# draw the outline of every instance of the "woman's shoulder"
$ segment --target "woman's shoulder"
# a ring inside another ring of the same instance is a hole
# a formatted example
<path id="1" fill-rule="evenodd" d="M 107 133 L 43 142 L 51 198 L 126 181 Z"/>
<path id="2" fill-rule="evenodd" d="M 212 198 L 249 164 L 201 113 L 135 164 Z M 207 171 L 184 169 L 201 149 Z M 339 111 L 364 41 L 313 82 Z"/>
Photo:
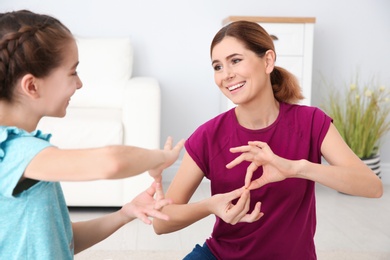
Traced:
<path id="1" fill-rule="evenodd" d="M 218 115 L 208 120 L 202 124 L 198 126 L 195 130 L 189 137 L 187 141 L 193 144 L 193 145 L 201 140 L 204 142 L 215 142 L 213 141 L 224 139 L 224 136 L 228 135 L 232 130 L 234 126 L 234 116 L 235 114 L 234 109 L 229 110 Z"/>
<path id="2" fill-rule="evenodd" d="M 195 131 L 196 132 L 200 131 L 205 132 L 213 132 L 217 131 L 222 128 L 224 129 L 226 125 L 228 125 L 232 124 L 232 120 L 234 119 L 234 108 L 231 109 L 216 116 L 208 120 L 199 126 Z"/>
<path id="3" fill-rule="evenodd" d="M 281 103 L 281 106 L 285 113 L 291 113 L 298 114 L 303 116 L 305 115 L 309 116 L 318 115 L 326 115 L 326 113 L 318 107 L 314 106 L 299 104 L 295 104 Z"/>
<path id="4" fill-rule="evenodd" d="M 317 129 L 319 131 L 322 129 L 328 129 L 329 125 L 331 124 L 332 120 L 324 111 L 317 107 L 313 106 L 294 104 L 284 104 L 284 113 L 283 117 L 288 124 L 298 126 L 303 129 Z"/>

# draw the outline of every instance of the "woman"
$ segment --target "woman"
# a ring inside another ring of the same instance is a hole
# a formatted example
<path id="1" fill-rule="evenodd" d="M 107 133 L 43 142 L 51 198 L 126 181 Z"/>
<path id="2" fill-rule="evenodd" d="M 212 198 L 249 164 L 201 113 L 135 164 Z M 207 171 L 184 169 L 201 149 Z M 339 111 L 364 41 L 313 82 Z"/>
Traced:
<path id="1" fill-rule="evenodd" d="M 111 146 L 93 149 L 71 150 L 63 150 L 53 146 L 49 143 L 50 135 L 35 129 L 43 116 L 64 117 L 71 97 L 82 85 L 77 73 L 78 53 L 76 42 L 70 31 L 59 21 L 52 17 L 23 10 L 0 14 L 0 231 L 0 259 L 72 259 L 75 254 L 103 240 L 127 223 L 137 218 L 148 224 L 152 224 L 149 217 L 167 219 L 169 218 L 158 210 L 172 201 L 164 199 L 161 184 L 161 171 L 176 161 L 182 148 L 184 140 L 172 148 L 172 139 L 168 138 L 163 150 L 151 150 L 128 146 Z M 59 181 L 82 181 L 125 178 L 139 174 L 147 170 L 155 181 L 149 188 L 119 210 L 100 218 L 82 222 L 71 223 L 68 211 Z"/>
<path id="2" fill-rule="evenodd" d="M 215 82 L 225 96 L 238 106 L 219 115 L 199 127 L 188 139 L 185 144 L 186 151 L 179 169 L 165 196 L 173 199 L 174 204 L 166 206 L 162 211 L 170 217 L 170 221 L 154 220 L 154 228 L 157 234 L 169 233 L 183 228 L 211 214 L 216 214 L 216 221 L 211 237 L 207 239 L 203 246 L 198 245 L 184 259 L 300 259 L 316 259 L 314 240 L 316 224 L 315 193 L 315 181 L 336 190 L 349 194 L 368 197 L 380 197 L 383 191 L 381 181 L 350 149 L 343 140 L 327 115 L 318 108 L 294 104 L 303 98 L 297 81 L 291 73 L 275 65 L 276 56 L 272 40 L 267 32 L 257 23 L 241 21 L 228 24 L 216 34 L 211 45 L 211 56 Z M 189 200 L 204 177 L 210 180 L 212 197 L 196 203 L 188 204 Z M 329 165 L 321 165 L 321 156 L 326 159 Z"/>

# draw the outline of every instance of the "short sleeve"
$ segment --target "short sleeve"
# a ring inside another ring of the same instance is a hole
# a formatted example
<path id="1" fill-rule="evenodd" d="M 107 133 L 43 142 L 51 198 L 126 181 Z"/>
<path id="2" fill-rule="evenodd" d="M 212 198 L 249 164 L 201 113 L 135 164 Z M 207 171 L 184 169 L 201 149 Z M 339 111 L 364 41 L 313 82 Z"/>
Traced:
<path id="1" fill-rule="evenodd" d="M 25 170 L 27 166 L 36 155 L 46 147 L 52 146 L 49 141 L 51 136 L 50 134 L 44 134 L 39 130 L 30 133 L 15 127 L 0 127 L 0 195 L 8 197 L 11 197 L 14 189 Z"/>
<path id="2" fill-rule="evenodd" d="M 208 151 L 205 147 L 205 146 L 207 142 L 207 136 L 205 132 L 204 126 L 201 126 L 186 140 L 185 144 L 185 148 L 187 152 L 190 156 L 195 162 L 202 171 L 203 173 L 207 173 L 208 171 L 207 164 L 207 160 L 204 159 L 208 157 L 207 155 Z"/>
<path id="3" fill-rule="evenodd" d="M 314 111 L 313 115 L 312 134 L 311 133 L 312 138 L 312 142 L 313 146 L 315 146 L 313 150 L 316 151 L 321 151 L 321 146 L 324 139 L 329 129 L 331 122 L 332 124 L 332 119 L 325 113 L 321 110 L 317 108 Z M 321 156 L 321 154 L 318 155 Z"/>

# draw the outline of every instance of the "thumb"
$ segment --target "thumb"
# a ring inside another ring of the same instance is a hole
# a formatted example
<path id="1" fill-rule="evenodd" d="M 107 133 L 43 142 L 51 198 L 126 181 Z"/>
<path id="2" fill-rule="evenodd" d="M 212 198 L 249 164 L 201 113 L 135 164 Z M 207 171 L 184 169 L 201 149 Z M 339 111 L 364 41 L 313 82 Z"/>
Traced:
<path id="1" fill-rule="evenodd" d="M 234 190 L 228 193 L 227 194 L 227 199 L 228 197 L 229 201 L 231 201 L 235 199 L 240 197 L 246 189 L 244 188 L 246 187 L 241 187 L 241 188 Z"/>
<path id="2" fill-rule="evenodd" d="M 260 178 L 255 180 L 251 182 L 248 188 L 250 190 L 256 189 L 261 187 L 267 184 L 268 183 L 264 177 L 262 175 Z"/>

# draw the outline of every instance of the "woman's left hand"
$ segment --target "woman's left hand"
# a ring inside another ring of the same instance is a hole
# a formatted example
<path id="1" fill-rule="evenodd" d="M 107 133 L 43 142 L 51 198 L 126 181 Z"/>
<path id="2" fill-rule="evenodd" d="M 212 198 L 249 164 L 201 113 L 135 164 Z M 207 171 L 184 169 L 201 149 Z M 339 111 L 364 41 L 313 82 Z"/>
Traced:
<path id="1" fill-rule="evenodd" d="M 288 161 L 274 154 L 270 148 L 267 143 L 258 141 L 249 141 L 248 145 L 237 147 L 231 148 L 229 152 L 236 153 L 242 153 L 242 154 L 225 166 L 230 169 L 244 161 L 248 161 L 252 163 L 247 168 L 245 179 L 245 187 L 249 189 L 255 189 L 263 186 L 268 183 L 274 182 L 281 181 L 287 178 L 290 174 L 288 170 L 290 165 L 289 165 Z M 257 179 L 252 181 L 253 172 L 261 166 L 263 167 L 263 173 L 261 177 Z"/>
<path id="2" fill-rule="evenodd" d="M 168 220 L 168 216 L 160 211 L 163 207 L 167 205 L 172 204 L 172 200 L 164 198 L 164 194 L 161 183 L 153 182 L 153 184 L 146 190 L 138 195 L 129 203 L 125 204 L 122 208 L 122 210 L 131 222 L 134 218 L 138 218 L 147 224 L 151 224 L 152 222 L 148 217 L 158 218 L 164 220 Z"/>

